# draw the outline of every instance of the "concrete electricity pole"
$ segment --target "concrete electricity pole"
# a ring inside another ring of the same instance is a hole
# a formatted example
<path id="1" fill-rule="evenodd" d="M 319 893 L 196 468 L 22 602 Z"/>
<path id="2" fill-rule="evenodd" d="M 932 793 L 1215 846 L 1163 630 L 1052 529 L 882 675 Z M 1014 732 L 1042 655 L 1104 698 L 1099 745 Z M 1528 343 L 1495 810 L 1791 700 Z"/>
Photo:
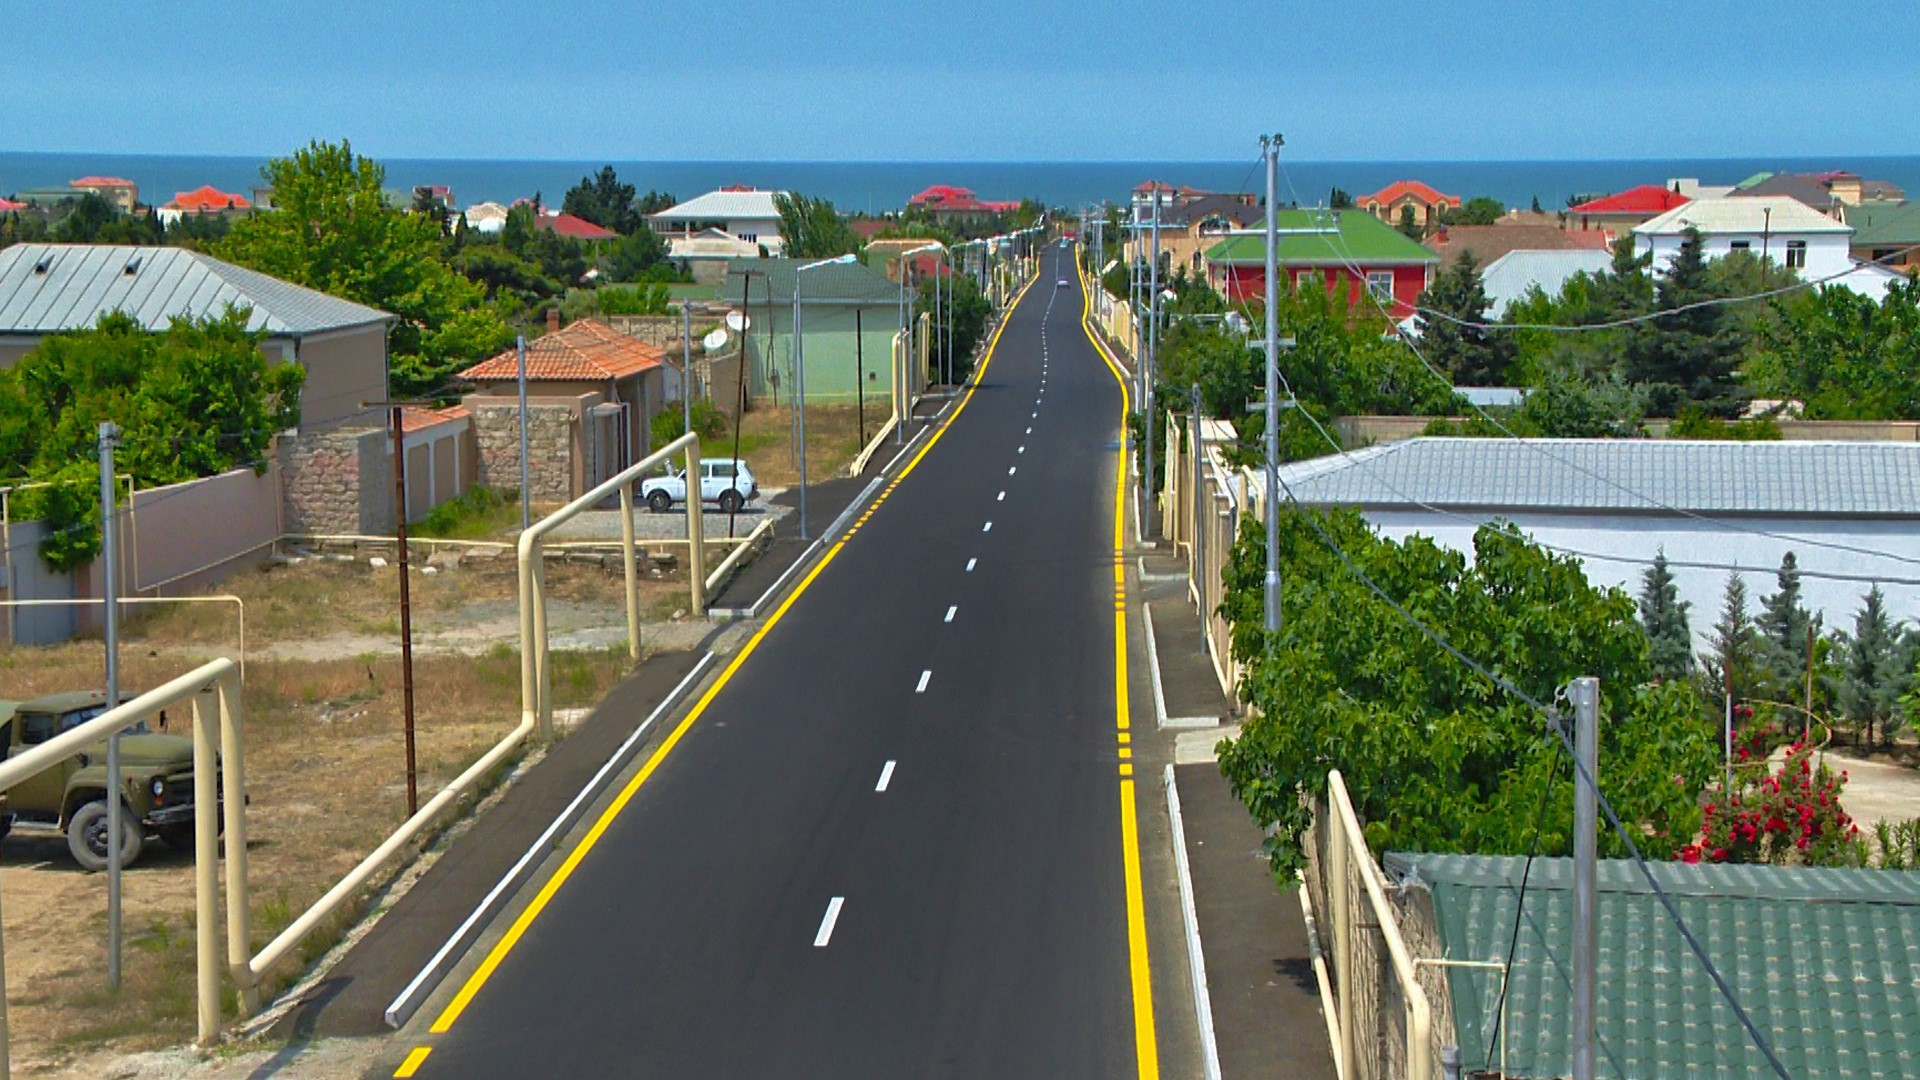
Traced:
<path id="1" fill-rule="evenodd" d="M 1284 140 L 1276 134 L 1261 139 L 1265 161 L 1265 269 L 1264 292 L 1265 309 L 1266 411 L 1265 439 L 1266 467 L 1266 555 L 1264 627 L 1268 634 L 1278 636 L 1282 623 L 1279 554 L 1278 426 L 1281 406 L 1278 373 L 1279 341 L 1277 323 L 1277 153 Z"/>
<path id="2" fill-rule="evenodd" d="M 1156 518 L 1154 496 L 1156 427 L 1155 386 L 1157 355 L 1159 295 L 1160 215 L 1162 196 L 1159 183 L 1155 182 L 1153 193 L 1149 278 L 1147 350 L 1142 365 L 1145 442 L 1145 461 L 1142 484 L 1146 531 L 1151 535 Z"/>
<path id="3" fill-rule="evenodd" d="M 1598 814 L 1597 809 L 1598 679 L 1590 676 L 1574 679 L 1568 691 L 1574 708 L 1576 764 L 1574 812 L 1574 914 L 1572 930 L 1572 980 L 1571 1023 L 1572 1075 L 1575 1080 L 1593 1080 L 1595 1074 L 1596 966 L 1596 887 Z"/>
<path id="4" fill-rule="evenodd" d="M 120 705 L 118 653 L 119 606 L 118 601 L 119 553 L 117 518 L 115 511 L 114 452 L 120 432 L 115 424 L 105 421 L 98 426 L 98 444 L 102 549 L 105 651 L 106 701 L 109 710 Z M 108 737 L 106 766 L 109 792 L 107 829 L 108 909 L 108 986 L 117 991 L 121 985 L 122 921 L 122 873 L 121 862 L 125 807 L 121 795 L 123 787 L 120 757 L 120 737 L 117 731 Z"/>

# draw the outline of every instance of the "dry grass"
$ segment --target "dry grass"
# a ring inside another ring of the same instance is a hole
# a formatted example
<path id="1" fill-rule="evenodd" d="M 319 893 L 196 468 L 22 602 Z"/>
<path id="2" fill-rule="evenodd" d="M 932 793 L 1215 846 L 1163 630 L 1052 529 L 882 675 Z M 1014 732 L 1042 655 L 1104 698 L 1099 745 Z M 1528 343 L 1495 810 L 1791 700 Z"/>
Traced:
<path id="1" fill-rule="evenodd" d="M 759 408 L 746 414 L 740 430 L 740 452 L 763 487 L 790 487 L 798 482 L 798 467 L 792 453 L 792 410 L 789 404 Z M 862 447 L 857 426 L 858 414 L 855 405 L 809 405 L 806 411 L 809 479 L 821 479 L 844 474 Z M 877 403 L 869 399 L 866 410 L 867 438 L 872 438 L 889 414 L 884 396 Z M 734 457 L 732 432 L 702 445 L 702 456 Z"/>
<path id="2" fill-rule="evenodd" d="M 243 696 L 246 712 L 250 875 L 255 946 L 263 945 L 406 817 L 401 677 L 397 655 L 260 659 L 263 646 L 291 649 L 335 635 L 390 631 L 397 589 L 393 574 L 346 564 L 311 564 L 235 576 L 220 587 L 247 600 L 251 654 Z M 104 876 L 80 873 L 57 840 L 13 838 L 5 846 L 6 939 L 16 1061 L 27 1074 L 103 1046 L 128 1051 L 178 1043 L 193 1036 L 192 859 L 153 840 L 127 878 L 124 988 L 115 995 L 104 990 Z M 502 644 L 475 656 L 415 655 L 418 788 L 423 801 L 479 757 L 511 727 L 518 710 L 518 653 Z M 123 685 L 133 688 L 157 685 L 204 658 L 232 652 L 231 609 L 197 604 L 143 617 L 122 653 Z M 99 684 L 103 657 L 97 640 L 46 648 L 0 649 L 0 697 L 17 698 Z M 513 613 L 511 575 L 487 570 L 439 575 L 413 588 L 418 613 L 429 624 L 457 625 L 477 611 Z M 625 648 L 553 654 L 555 704 L 566 707 L 596 703 L 630 667 Z M 593 566 L 550 566 L 549 587 L 556 600 L 601 606 L 620 621 L 620 580 Z M 643 602 L 651 615 L 671 607 L 675 587 L 650 580 Z M 316 957 L 334 938 L 323 934 L 305 953 Z M 169 730 L 184 731 L 186 716 L 171 716 Z"/>

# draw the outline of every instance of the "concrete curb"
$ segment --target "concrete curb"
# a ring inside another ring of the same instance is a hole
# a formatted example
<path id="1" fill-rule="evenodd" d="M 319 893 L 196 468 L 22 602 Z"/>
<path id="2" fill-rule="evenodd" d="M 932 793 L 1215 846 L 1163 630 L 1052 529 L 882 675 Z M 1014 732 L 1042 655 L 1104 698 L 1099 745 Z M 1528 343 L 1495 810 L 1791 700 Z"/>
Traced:
<path id="1" fill-rule="evenodd" d="M 1145 633 L 1154 697 L 1156 723 L 1159 728 L 1207 728 L 1219 726 L 1219 718 L 1203 716 L 1169 717 L 1167 713 L 1157 653 L 1157 640 L 1150 606 L 1142 605 L 1145 625 Z"/>
<path id="2" fill-rule="evenodd" d="M 1221 1073 L 1202 946 L 1199 932 L 1190 868 L 1185 845 L 1184 826 L 1173 765 L 1166 765 L 1164 775 L 1181 906 L 1181 914 L 1186 934 L 1193 1002 L 1202 1045 L 1204 1077 L 1208 1080 L 1220 1080 Z"/>
<path id="3" fill-rule="evenodd" d="M 828 526 L 824 534 L 814 540 L 802 554 L 765 592 L 746 608 L 708 608 L 708 619 L 744 619 L 757 617 L 783 590 L 796 573 L 813 561 L 827 541 L 839 533 L 873 496 L 885 479 L 884 475 L 873 478 L 869 483 Z"/>
<path id="4" fill-rule="evenodd" d="M 611 778 L 625 767 L 642 738 L 662 716 L 675 707 L 717 659 L 709 651 L 641 724 L 634 730 L 489 892 L 384 1012 L 385 1023 L 396 1029 L 405 1024 L 436 989 L 488 925 L 553 852 L 553 844 L 575 825 L 587 807 L 597 798 Z"/>

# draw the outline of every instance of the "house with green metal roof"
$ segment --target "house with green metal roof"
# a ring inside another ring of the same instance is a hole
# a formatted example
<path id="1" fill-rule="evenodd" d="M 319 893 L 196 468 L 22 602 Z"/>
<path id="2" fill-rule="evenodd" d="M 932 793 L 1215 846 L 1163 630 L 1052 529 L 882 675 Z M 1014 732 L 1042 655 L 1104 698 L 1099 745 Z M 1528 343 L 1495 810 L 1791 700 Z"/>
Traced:
<path id="1" fill-rule="evenodd" d="M 1292 209 L 1277 212 L 1276 262 L 1282 283 L 1294 289 L 1313 286 L 1330 290 L 1343 285 L 1351 303 L 1385 310 L 1395 322 L 1410 316 L 1440 261 L 1440 257 L 1364 210 Z M 1263 228 L 1235 230 L 1205 252 L 1208 282 L 1231 302 L 1258 301 L 1264 297 L 1266 248 Z"/>
<path id="2" fill-rule="evenodd" d="M 1870 202 L 1844 208 L 1844 221 L 1855 229 L 1849 243 L 1852 258 L 1898 268 L 1920 267 L 1920 201 L 1904 202 Z"/>
<path id="3" fill-rule="evenodd" d="M 1788 1073 L 1799 1080 L 1920 1076 L 1920 873 L 1864 869 L 1791 868 L 1759 865 L 1656 863 L 1648 867 Z M 1552 1078 L 1571 1074 L 1572 862 L 1563 858 L 1534 859 L 1520 905 L 1524 857 L 1389 853 L 1383 862 L 1412 912 L 1401 924 L 1410 941 L 1434 942 L 1449 961 L 1494 961 L 1494 966 L 1447 966 L 1445 1001 L 1435 1001 L 1439 1038 L 1460 1048 L 1466 1076 L 1484 1069 L 1508 1078 Z M 1597 875 L 1596 1061 L 1599 1075 L 1638 1078 L 1684 1077 L 1759 1078 L 1777 1075 L 1679 932 L 1639 867 L 1629 860 L 1600 860 Z"/>
<path id="4" fill-rule="evenodd" d="M 901 325 L 901 289 L 881 272 L 857 262 L 825 265 L 807 271 L 800 283 L 806 390 L 808 403 L 853 403 L 862 395 L 868 403 L 884 410 L 891 394 L 892 342 Z M 793 339 L 794 291 L 799 261 L 781 258 L 731 260 L 722 292 L 729 307 L 746 313 L 751 321 L 745 334 L 748 361 L 747 388 L 750 402 L 788 402 L 793 379 Z"/>

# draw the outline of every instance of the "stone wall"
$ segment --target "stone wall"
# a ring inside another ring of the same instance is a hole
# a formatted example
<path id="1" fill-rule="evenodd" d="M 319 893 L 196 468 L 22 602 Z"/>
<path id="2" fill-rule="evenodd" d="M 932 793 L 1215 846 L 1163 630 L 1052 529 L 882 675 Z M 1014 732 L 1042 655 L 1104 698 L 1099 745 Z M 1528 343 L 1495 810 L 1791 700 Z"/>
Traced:
<path id="1" fill-rule="evenodd" d="M 564 503 L 575 497 L 575 448 L 577 420 L 573 406 L 550 403 L 529 403 L 529 484 L 532 503 Z M 478 454 L 478 482 L 496 490 L 520 488 L 520 438 L 518 404 L 514 398 L 488 398 L 472 394 L 463 401 L 472 413 L 473 432 Z"/>
<path id="2" fill-rule="evenodd" d="M 281 438 L 275 449 L 281 478 L 285 531 L 297 534 L 386 534 L 394 530 L 391 459 L 388 432 L 379 428 L 350 428 Z"/>

